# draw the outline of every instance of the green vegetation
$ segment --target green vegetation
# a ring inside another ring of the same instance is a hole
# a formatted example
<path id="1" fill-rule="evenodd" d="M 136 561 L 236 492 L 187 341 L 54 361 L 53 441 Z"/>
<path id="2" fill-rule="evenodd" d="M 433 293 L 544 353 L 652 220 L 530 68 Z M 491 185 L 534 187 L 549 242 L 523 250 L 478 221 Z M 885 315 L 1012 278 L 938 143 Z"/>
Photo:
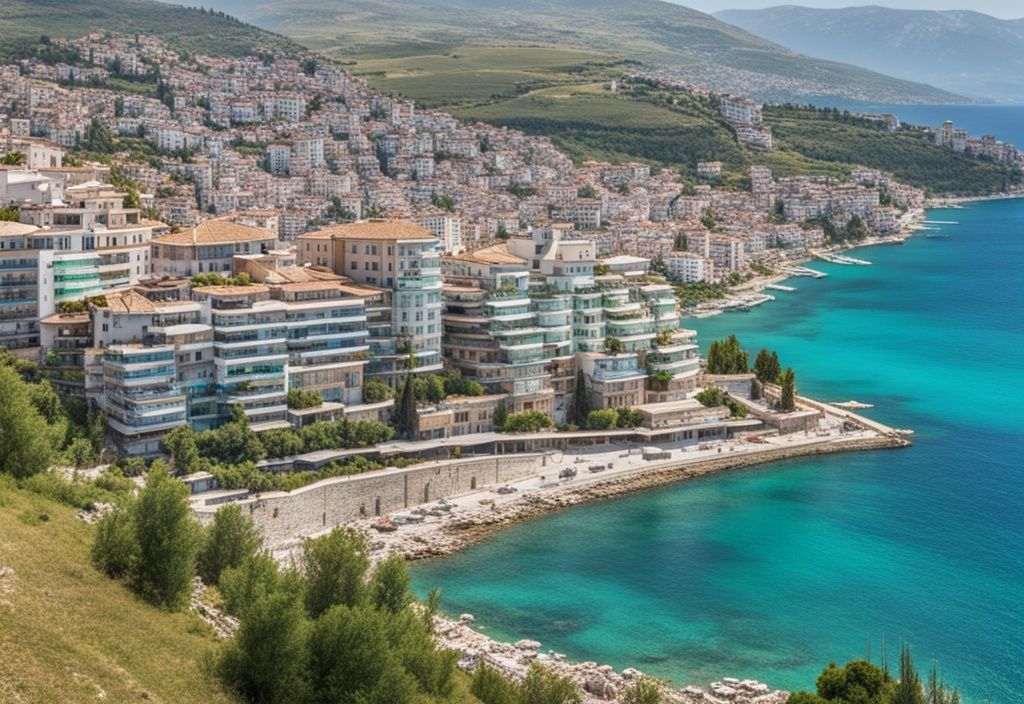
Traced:
<path id="1" fill-rule="evenodd" d="M 42 472 L 56 462 L 84 466 L 94 463 L 103 447 L 105 427 L 104 414 L 90 411 L 84 404 L 74 399 L 59 397 L 45 376 L 51 371 L 30 361 L 16 358 L 6 350 L 0 348 L 0 396 L 4 401 L 0 406 L 0 474 L 9 474 L 16 477 L 28 477 Z"/>
<path id="2" fill-rule="evenodd" d="M 642 421 L 642 416 L 639 411 L 626 407 L 617 409 L 607 408 L 590 411 L 586 416 L 583 426 L 589 430 L 621 429 L 636 428 Z"/>
<path id="3" fill-rule="evenodd" d="M 223 680 L 251 703 L 342 701 L 392 704 L 466 701 L 458 696 L 455 652 L 439 650 L 432 635 L 431 609 L 414 612 L 405 563 L 399 556 L 390 557 L 371 572 L 364 539 L 354 530 L 337 528 L 326 536 L 304 541 L 300 569 L 281 570 L 266 554 L 257 554 L 222 575 L 226 605 L 241 619 L 238 634 L 225 651 L 218 666 Z"/>
<path id="4" fill-rule="evenodd" d="M 517 684 L 504 679 L 500 674 L 485 664 L 481 664 L 475 671 L 470 691 L 484 704 L 578 704 L 582 701 L 576 686 L 570 678 L 561 677 L 538 663 L 533 663 L 522 682 Z"/>
<path id="5" fill-rule="evenodd" d="M 795 375 L 792 368 L 787 368 L 781 375 L 779 379 L 780 393 L 780 397 L 778 407 L 781 412 L 790 412 L 795 410 L 796 404 L 796 384 Z"/>
<path id="6" fill-rule="evenodd" d="M 320 393 L 315 390 L 311 391 L 307 391 L 297 388 L 289 389 L 287 396 L 287 405 L 289 409 L 294 409 L 299 410 L 317 407 L 323 405 L 323 400 Z"/>
<path id="7" fill-rule="evenodd" d="M 155 36 L 165 40 L 176 50 L 218 56 L 245 56 L 269 52 L 295 54 L 301 51 L 301 47 L 284 37 L 241 22 L 221 13 L 144 0 L 85 0 L 71 4 L 58 0 L 5 0 L 0 9 L 0 59 L 5 63 L 27 58 L 55 63 L 59 61 L 75 64 L 83 63 L 76 54 L 64 52 L 50 42 L 49 37 L 75 38 L 95 31 L 119 32 L 131 35 Z"/>
<path id="8" fill-rule="evenodd" d="M 242 514 L 240 507 L 236 504 L 229 504 L 217 510 L 212 525 L 205 531 L 197 560 L 197 572 L 206 585 L 217 585 L 225 570 L 238 567 L 247 560 L 254 558 L 262 547 L 262 539 L 249 517 Z"/>
<path id="9" fill-rule="evenodd" d="M 549 415 L 540 411 L 532 410 L 518 413 L 508 414 L 500 425 L 497 424 L 498 417 L 495 413 L 494 423 L 501 432 L 511 433 L 534 432 L 554 427 L 555 423 Z"/>
<path id="10" fill-rule="evenodd" d="M 747 408 L 734 399 L 727 393 L 716 387 L 710 387 L 695 395 L 695 399 L 703 405 L 707 407 L 711 407 L 726 406 L 730 411 L 731 417 L 738 418 L 744 418 L 747 414 Z"/>
<path id="11" fill-rule="evenodd" d="M 739 342 L 735 335 L 730 335 L 726 340 L 712 341 L 708 351 L 706 371 L 710 374 L 747 374 L 749 368 L 748 353 L 742 350 Z"/>
<path id="12" fill-rule="evenodd" d="M 898 677 L 894 679 L 884 665 L 880 668 L 865 660 L 854 660 L 840 667 L 833 662 L 823 669 L 816 682 L 816 693 L 802 691 L 792 693 L 787 704 L 960 704 L 961 699 L 958 691 L 942 682 L 938 674 L 937 667 L 933 662 L 926 686 L 923 682 L 914 664 L 909 647 L 904 644 L 901 648 Z"/>
<path id="13" fill-rule="evenodd" d="M 787 105 L 766 107 L 764 113 L 765 121 L 773 126 L 773 135 L 780 150 L 796 152 L 814 160 L 836 164 L 857 164 L 890 172 L 900 181 L 921 187 L 933 193 L 980 194 L 1005 190 L 1022 182 L 1021 170 L 982 158 L 960 154 L 935 146 L 930 135 L 918 128 L 906 126 L 892 134 L 879 124 L 832 109 L 820 109 Z"/>
<path id="14" fill-rule="evenodd" d="M 390 387 L 385 383 L 375 379 L 369 379 L 364 382 L 363 389 L 363 400 L 367 403 L 375 403 L 389 400 L 395 398 L 395 390 Z"/>
<path id="15" fill-rule="evenodd" d="M 240 407 L 234 407 L 231 421 L 216 429 L 197 433 L 189 426 L 179 426 L 166 435 L 163 442 L 176 470 L 182 473 L 205 471 L 212 473 L 224 488 L 246 488 L 256 492 L 272 490 L 289 491 L 322 479 L 380 469 L 385 465 L 360 456 L 355 456 L 331 463 L 321 470 L 290 473 L 272 473 L 256 469 L 256 463 L 265 458 L 287 457 L 316 450 L 369 448 L 393 438 L 396 431 L 379 421 L 341 419 L 336 421 L 317 421 L 297 429 L 285 428 L 269 430 L 259 434 L 252 430 Z M 407 459 L 400 463 L 404 466 L 415 462 Z"/>
<path id="16" fill-rule="evenodd" d="M 191 277 L 191 283 L 194 288 L 209 286 L 249 286 L 253 283 L 249 274 L 245 272 L 241 272 L 235 276 L 226 277 L 219 273 L 215 272 L 198 274 Z"/>
<path id="17" fill-rule="evenodd" d="M 590 5 L 571 0 L 541 3 L 533 0 L 515 4 L 481 3 L 470 0 L 433 0 L 426 2 L 366 0 L 353 12 L 303 0 L 260 0 L 251 3 L 238 0 L 215 0 L 216 7 L 240 14 L 253 23 L 286 32 L 301 43 L 351 63 L 356 58 L 355 69 L 380 72 L 381 89 L 413 94 L 415 79 L 436 84 L 459 84 L 459 90 L 476 96 L 507 93 L 518 84 L 544 78 L 545 69 L 557 77 L 586 61 L 543 55 L 551 47 L 579 47 L 578 52 L 596 52 L 596 62 L 613 62 L 622 56 L 648 65 L 669 67 L 694 84 L 733 82 L 736 71 L 763 75 L 763 96 L 782 100 L 792 92 L 791 85 L 802 86 L 799 92 L 820 91 L 822 85 L 835 86 L 837 94 L 882 102 L 961 102 L 961 98 L 931 87 L 894 79 L 850 66 L 802 57 L 704 14 L 676 5 L 655 0 Z M 402 69 L 422 66 L 422 73 L 403 77 Z M 463 59 L 472 66 L 463 72 L 454 69 Z M 542 54 L 537 65 L 529 63 L 529 53 Z"/>
<path id="18" fill-rule="evenodd" d="M 781 368 L 777 352 L 762 348 L 759 352 L 755 360 L 753 371 L 758 381 L 762 383 L 776 383 L 781 373 Z"/>
<path id="19" fill-rule="evenodd" d="M 225 690 L 205 665 L 215 657 L 219 646 L 209 627 L 192 614 L 170 612 L 143 601 L 90 566 L 90 547 L 97 528 L 75 518 L 75 510 L 49 495 L 55 492 L 99 494 L 99 489 L 60 479 L 57 475 L 45 473 L 24 481 L 35 483 L 45 478 L 49 491 L 40 494 L 38 485 L 17 487 L 13 479 L 0 475 L 0 564 L 14 571 L 2 582 L 0 644 L 0 700 L 34 702 L 95 701 L 100 692 L 110 702 L 151 701 L 190 704 L 226 704 L 240 701 Z"/>

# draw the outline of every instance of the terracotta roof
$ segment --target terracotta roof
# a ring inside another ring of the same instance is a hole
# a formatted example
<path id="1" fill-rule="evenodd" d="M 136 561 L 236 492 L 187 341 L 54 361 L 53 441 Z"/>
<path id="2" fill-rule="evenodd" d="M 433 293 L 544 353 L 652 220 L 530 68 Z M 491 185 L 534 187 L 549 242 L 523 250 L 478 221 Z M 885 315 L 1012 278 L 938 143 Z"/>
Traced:
<path id="1" fill-rule="evenodd" d="M 451 257 L 451 259 L 476 263 L 500 265 L 505 264 L 517 264 L 526 265 L 526 261 L 510 253 L 506 243 L 499 243 L 494 245 L 470 252 L 465 252 Z"/>
<path id="2" fill-rule="evenodd" d="M 426 229 L 409 221 L 393 220 L 368 220 L 334 226 L 311 233 L 303 234 L 300 238 L 325 239 L 339 238 L 368 239 L 399 239 L 403 240 L 418 239 L 436 239 L 435 235 Z"/>
<path id="3" fill-rule="evenodd" d="M 174 233 L 153 238 L 154 242 L 165 244 L 196 245 L 226 243 L 241 241 L 249 241 L 270 239 L 275 241 L 277 236 L 265 230 L 247 226 L 225 220 L 211 220 L 201 223 L 193 228 Z"/>
<path id="4" fill-rule="evenodd" d="M 134 313 L 138 314 L 155 312 L 155 306 L 150 300 L 141 294 L 133 290 L 126 290 L 105 294 L 107 307 L 111 312 L 129 314 Z"/>
<path id="5" fill-rule="evenodd" d="M 40 320 L 40 324 L 82 323 L 88 323 L 90 319 L 88 312 L 82 312 L 78 313 L 56 313 Z"/>
<path id="6" fill-rule="evenodd" d="M 33 233 L 39 230 L 39 228 L 33 225 L 20 223 L 21 222 L 0 221 L 0 235 L 23 235 Z"/>

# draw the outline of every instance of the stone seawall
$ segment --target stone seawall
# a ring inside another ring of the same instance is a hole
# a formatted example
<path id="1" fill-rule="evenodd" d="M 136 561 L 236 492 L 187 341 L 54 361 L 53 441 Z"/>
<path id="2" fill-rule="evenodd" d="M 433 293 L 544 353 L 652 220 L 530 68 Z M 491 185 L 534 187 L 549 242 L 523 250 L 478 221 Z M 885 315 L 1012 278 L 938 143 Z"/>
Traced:
<path id="1" fill-rule="evenodd" d="M 269 547 L 361 519 L 384 515 L 441 499 L 455 497 L 475 491 L 493 488 L 536 474 L 545 462 L 544 454 L 520 454 L 435 462 L 401 469 L 388 469 L 326 480 L 289 492 L 269 492 L 239 503 L 244 509 L 248 509 L 255 524 L 262 532 Z M 199 510 L 211 514 L 217 507 Z"/>
<path id="2" fill-rule="evenodd" d="M 687 463 L 678 462 L 576 487 L 569 486 L 562 490 L 541 494 L 525 495 L 513 502 L 490 510 L 477 511 L 454 520 L 429 536 L 392 547 L 409 559 L 422 559 L 447 555 L 484 540 L 512 524 L 574 506 L 624 495 L 718 472 L 761 465 L 790 459 L 839 453 L 908 447 L 911 443 L 903 438 L 891 436 L 823 441 L 818 443 L 772 449 L 761 452 L 727 456 Z"/>

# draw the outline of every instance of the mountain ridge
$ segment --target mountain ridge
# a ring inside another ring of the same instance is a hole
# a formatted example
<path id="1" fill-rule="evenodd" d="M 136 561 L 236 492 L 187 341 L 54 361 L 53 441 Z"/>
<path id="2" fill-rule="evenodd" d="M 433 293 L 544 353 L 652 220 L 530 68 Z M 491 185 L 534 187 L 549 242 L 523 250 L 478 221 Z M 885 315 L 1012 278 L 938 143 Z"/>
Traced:
<path id="1" fill-rule="evenodd" d="M 798 5 L 782 5 L 758 10 L 725 10 L 714 13 L 715 17 L 796 51 L 828 60 L 848 63 L 905 79 L 909 77 L 955 92 L 982 99 L 1024 101 L 1024 19 L 1004 20 L 971 10 L 898 10 L 875 5 L 835 9 L 811 8 Z"/>
<path id="2" fill-rule="evenodd" d="M 626 5 L 608 0 L 526 0 L 520 4 L 499 0 L 290 0 L 243 2 L 239 0 L 211 0 L 213 6 L 273 31 L 280 32 L 309 47 L 347 60 L 368 55 L 391 57 L 417 49 L 424 53 L 444 51 L 469 42 L 506 42 L 598 50 L 620 58 L 636 60 L 671 71 L 679 79 L 725 91 L 747 94 L 763 100 L 809 100 L 820 97 L 915 103 L 966 102 L 962 96 L 928 86 L 829 61 L 811 59 L 690 8 L 658 0 L 635 0 Z"/>

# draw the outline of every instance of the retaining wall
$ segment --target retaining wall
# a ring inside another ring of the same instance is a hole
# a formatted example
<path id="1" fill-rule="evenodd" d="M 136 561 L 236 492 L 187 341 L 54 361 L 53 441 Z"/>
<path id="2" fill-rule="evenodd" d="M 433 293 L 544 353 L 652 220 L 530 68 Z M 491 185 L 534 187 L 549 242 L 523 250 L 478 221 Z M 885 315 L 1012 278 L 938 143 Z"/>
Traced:
<path id="1" fill-rule="evenodd" d="M 239 503 L 244 510 L 248 509 L 256 526 L 262 531 L 268 545 L 319 532 L 360 518 L 391 513 L 444 498 L 451 498 L 477 490 L 497 487 L 541 472 L 546 460 L 542 453 L 442 461 L 400 469 L 386 469 L 353 476 L 333 478 L 289 492 L 269 492 Z M 198 510 L 201 519 L 210 517 L 201 515 L 208 512 L 212 517 L 213 507 L 210 511 Z"/>

